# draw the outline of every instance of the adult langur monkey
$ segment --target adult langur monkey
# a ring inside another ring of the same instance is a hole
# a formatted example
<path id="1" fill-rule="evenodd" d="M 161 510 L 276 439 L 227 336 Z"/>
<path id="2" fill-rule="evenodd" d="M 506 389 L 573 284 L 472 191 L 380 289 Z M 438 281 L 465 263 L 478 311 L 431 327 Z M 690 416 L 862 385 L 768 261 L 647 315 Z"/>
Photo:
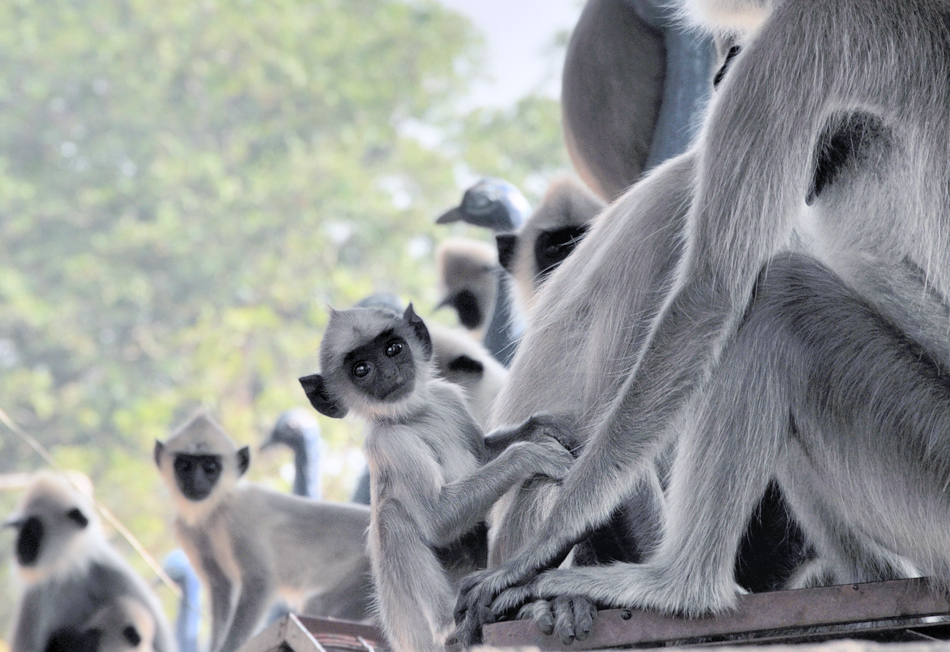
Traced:
<path id="1" fill-rule="evenodd" d="M 179 542 L 202 579 L 210 599 L 212 617 L 211 652 L 227 652 L 238 649 L 252 633 L 277 595 L 299 609 L 304 601 L 318 600 L 327 609 L 319 614 L 358 620 L 367 618 L 369 607 L 369 561 L 365 551 L 365 531 L 369 522 L 369 510 L 358 505 L 317 501 L 266 489 L 256 484 L 239 482 L 251 462 L 248 447 L 239 448 L 214 420 L 200 412 L 178 429 L 166 442 L 156 442 L 154 458 L 176 508 L 175 531 Z"/>
<path id="2" fill-rule="evenodd" d="M 851 582 L 905 574 L 904 557 L 946 588 L 950 581 L 947 423 L 950 398 L 944 378 L 949 364 L 950 265 L 950 164 L 945 153 L 950 134 L 950 6 L 937 0 L 879 3 L 866 0 L 788 0 L 784 2 L 693 2 L 690 8 L 704 23 L 749 34 L 717 92 L 696 148 L 662 166 L 624 196 L 547 286 L 541 304 L 561 292 L 552 322 L 614 298 L 623 288 L 598 289 L 596 281 L 632 264 L 617 243 L 628 242 L 632 226 L 682 213 L 686 220 L 685 254 L 671 276 L 653 275 L 652 291 L 665 291 L 656 318 L 632 335 L 628 369 L 615 400 L 592 421 L 592 440 L 566 480 L 543 527 L 521 553 L 500 568 L 473 578 L 459 599 L 464 631 L 475 637 L 475 625 L 530 597 L 580 593 L 600 605 L 648 608 L 691 615 L 721 612 L 734 604 L 737 592 L 731 568 L 742 526 L 771 476 L 776 477 L 832 580 Z M 544 572 L 571 543 L 617 508 L 648 462 L 676 432 L 682 436 L 670 483 L 668 519 L 659 548 L 645 564 Z"/>
<path id="3" fill-rule="evenodd" d="M 645 173 L 671 157 L 684 152 L 697 133 L 710 94 L 715 41 L 719 48 L 719 60 L 726 59 L 713 79 L 717 86 L 736 50 L 725 51 L 735 38 L 734 33 L 718 32 L 711 37 L 686 24 L 677 4 L 668 0 L 589 0 L 573 31 L 564 64 L 562 84 L 562 106 L 565 138 L 573 163 L 587 183 L 603 197 L 613 199 Z M 784 587 L 798 565 L 811 554 L 779 491 L 773 484 L 769 486 L 743 539 L 736 565 L 737 579 L 742 587 L 756 592 Z M 668 239 L 682 239 L 682 229 L 674 222 L 652 226 Z M 662 259 L 673 244 L 665 242 L 657 254 Z"/>

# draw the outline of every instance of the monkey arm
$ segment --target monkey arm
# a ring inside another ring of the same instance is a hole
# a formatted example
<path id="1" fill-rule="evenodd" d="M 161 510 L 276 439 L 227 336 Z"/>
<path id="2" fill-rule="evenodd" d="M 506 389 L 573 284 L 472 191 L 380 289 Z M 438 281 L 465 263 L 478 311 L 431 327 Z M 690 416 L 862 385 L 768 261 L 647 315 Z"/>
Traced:
<path id="1" fill-rule="evenodd" d="M 436 547 L 448 545 L 473 528 L 482 520 L 489 509 L 503 494 L 515 484 L 537 474 L 547 475 L 555 478 L 563 476 L 573 462 L 571 454 L 552 439 L 550 443 L 526 442 L 517 442 L 511 445 L 494 459 L 462 479 L 443 485 L 438 495 L 431 504 L 428 519 L 420 519 L 420 526 L 428 543 Z"/>
<path id="2" fill-rule="evenodd" d="M 218 564 L 209 551 L 201 556 L 201 569 L 206 581 L 210 602 L 212 621 L 211 639 L 209 649 L 213 652 L 219 649 L 231 619 L 233 587 L 231 582 Z"/>
<path id="3" fill-rule="evenodd" d="M 221 652 L 228 652 L 239 649 L 249 638 L 256 628 L 271 602 L 275 588 L 269 573 L 260 571 L 260 564 L 258 559 L 244 559 L 241 567 L 244 572 L 238 599 L 226 638 L 217 649 Z"/>
<path id="4" fill-rule="evenodd" d="M 582 440 L 577 436 L 572 419 L 566 416 L 559 416 L 536 414 L 530 417 L 520 424 L 513 427 L 504 426 L 496 429 L 483 438 L 489 459 L 494 459 L 510 446 L 519 441 L 541 441 L 546 438 L 553 437 L 566 449 L 574 454 L 578 454 L 583 445 Z"/>
<path id="5" fill-rule="evenodd" d="M 35 588 L 31 588 L 26 590 L 18 607 L 18 612 L 15 620 L 16 624 L 11 636 L 11 652 L 31 652 L 42 650 L 47 642 L 39 640 L 41 634 L 40 627 L 42 621 L 40 614 L 43 601 L 42 591 Z"/>

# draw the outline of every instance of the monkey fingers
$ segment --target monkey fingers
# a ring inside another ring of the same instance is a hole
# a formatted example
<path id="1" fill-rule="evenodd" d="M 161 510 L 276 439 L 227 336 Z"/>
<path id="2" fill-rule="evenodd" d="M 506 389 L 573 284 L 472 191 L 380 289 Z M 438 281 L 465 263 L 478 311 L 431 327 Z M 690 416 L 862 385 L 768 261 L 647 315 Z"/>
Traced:
<path id="1" fill-rule="evenodd" d="M 531 568 L 511 568 L 507 565 L 495 569 L 475 572 L 466 577 L 461 584 L 454 614 L 458 629 L 459 640 L 467 646 L 480 642 L 482 625 L 498 620 L 493 611 L 493 603 L 498 595 L 507 589 L 527 583 L 536 576 L 537 571 Z M 520 606 L 525 600 L 513 605 Z"/>
<path id="2" fill-rule="evenodd" d="M 531 620 L 536 623 L 540 631 L 546 635 L 557 634 L 563 645 L 570 645 L 574 640 L 583 641 L 589 636 L 595 619 L 597 615 L 597 610 L 594 604 L 582 597 L 576 596 L 565 596 L 551 600 L 539 599 L 527 602 L 518 612 L 517 620 Z"/>
<path id="3" fill-rule="evenodd" d="M 532 437 L 549 437 L 556 440 L 576 457 L 580 452 L 584 444 L 578 437 L 572 420 L 565 416 L 541 413 L 531 415 L 527 424 L 532 430 Z"/>

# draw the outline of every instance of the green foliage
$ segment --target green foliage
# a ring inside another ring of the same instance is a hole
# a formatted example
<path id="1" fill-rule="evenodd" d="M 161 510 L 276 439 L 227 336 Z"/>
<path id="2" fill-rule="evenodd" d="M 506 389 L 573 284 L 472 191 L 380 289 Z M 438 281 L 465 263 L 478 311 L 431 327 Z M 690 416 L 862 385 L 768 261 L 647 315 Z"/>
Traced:
<path id="1" fill-rule="evenodd" d="M 200 405 L 209 408 L 239 442 L 256 444 L 282 410 L 306 403 L 295 378 L 318 368 L 317 351 L 328 303 L 346 307 L 373 291 L 389 291 L 414 302 L 422 315 L 430 313 L 435 297 L 431 247 L 450 230 L 433 226 L 433 217 L 460 198 L 455 176 L 460 167 L 526 184 L 565 166 L 556 102 L 529 97 L 512 110 L 460 116 L 455 100 L 465 88 L 464 74 L 477 66 L 480 42 L 467 21 L 430 0 L 9 0 L 0 4 L 0 268 L 0 407 L 52 451 L 59 465 L 88 473 L 99 497 L 159 558 L 173 546 L 161 483 L 151 461 L 152 446 Z M 0 425 L 0 474 L 44 466 L 32 451 Z M 255 459 L 251 478 L 285 489 L 290 485 L 276 472 L 289 458 L 275 452 Z M 359 443 L 359 424 L 321 421 L 331 449 Z M 352 489 L 342 478 L 330 478 L 324 491 L 333 499 L 346 499 Z M 428 146 L 411 134 L 421 125 L 445 136 L 440 146 Z M 0 597 L 0 630 L 9 619 L 10 602 Z"/>

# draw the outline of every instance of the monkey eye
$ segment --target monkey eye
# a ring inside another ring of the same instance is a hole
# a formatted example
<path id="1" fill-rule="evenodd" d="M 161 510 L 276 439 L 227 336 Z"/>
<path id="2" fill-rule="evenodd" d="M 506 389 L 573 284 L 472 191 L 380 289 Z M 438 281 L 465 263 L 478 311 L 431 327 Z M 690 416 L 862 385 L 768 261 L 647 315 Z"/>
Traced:
<path id="1" fill-rule="evenodd" d="M 371 368 L 370 364 L 364 361 L 360 361 L 353 365 L 352 372 L 353 376 L 357 378 L 364 378 L 370 374 Z"/>
<path id="2" fill-rule="evenodd" d="M 403 351 L 404 345 L 398 340 L 392 340 L 388 345 L 386 349 L 386 353 L 387 357 L 394 357 L 398 355 Z"/>

